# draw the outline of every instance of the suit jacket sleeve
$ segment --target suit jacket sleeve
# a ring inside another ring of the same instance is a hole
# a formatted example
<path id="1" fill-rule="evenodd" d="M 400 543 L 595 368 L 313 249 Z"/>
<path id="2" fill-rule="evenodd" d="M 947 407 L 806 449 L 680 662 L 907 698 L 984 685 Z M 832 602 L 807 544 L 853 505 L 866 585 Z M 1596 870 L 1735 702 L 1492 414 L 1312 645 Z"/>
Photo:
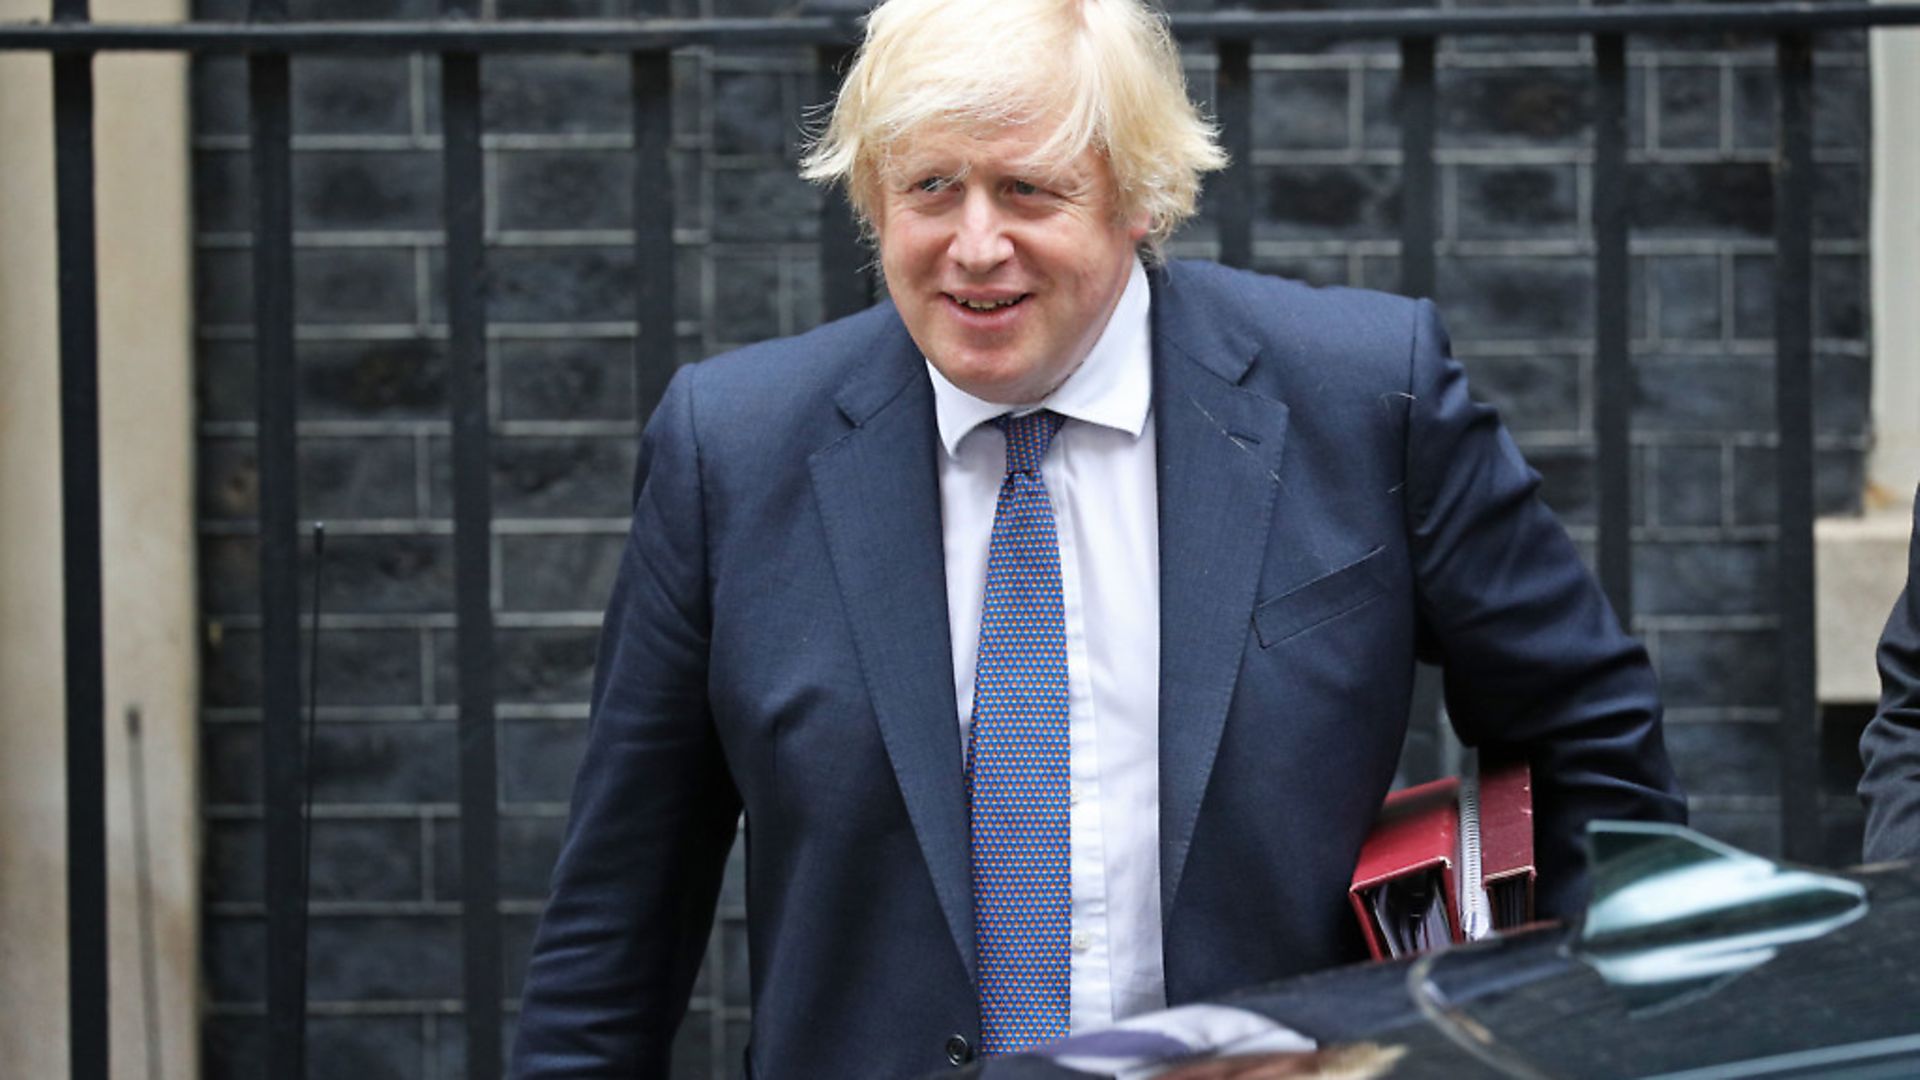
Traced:
<path id="1" fill-rule="evenodd" d="M 1655 677 L 1643 647 L 1627 635 L 1557 520 L 1537 496 L 1538 477 L 1527 465 L 1491 408 L 1472 399 L 1433 306 L 1422 300 L 1417 313 L 1411 362 L 1406 503 L 1424 652 L 1444 665 L 1448 714 L 1465 745 L 1513 748 L 1533 765 L 1539 913 L 1564 917 L 1585 903 L 1584 826 L 1592 818 L 1619 818 L 1685 821 L 1685 809 L 1663 743 Z"/>
<path id="2" fill-rule="evenodd" d="M 528 970 L 512 1071 L 516 1077 L 667 1075 L 669 1049 L 707 942 L 718 888 L 741 806 L 709 714 L 707 683 L 710 615 L 699 459 L 690 368 L 673 379 L 642 438 L 631 531 L 602 631 L 586 753 L 576 781 L 570 820 Z"/>
<path id="3" fill-rule="evenodd" d="M 1878 648 L 1877 656 L 1883 691 L 1878 711 L 1864 732 L 1860 747 L 1864 771 L 1858 790 L 1867 807 L 1864 853 L 1868 861 L 1920 857 L 1920 493 L 1916 493 L 1914 533 L 1910 545 L 1908 580 L 1889 617 Z"/>

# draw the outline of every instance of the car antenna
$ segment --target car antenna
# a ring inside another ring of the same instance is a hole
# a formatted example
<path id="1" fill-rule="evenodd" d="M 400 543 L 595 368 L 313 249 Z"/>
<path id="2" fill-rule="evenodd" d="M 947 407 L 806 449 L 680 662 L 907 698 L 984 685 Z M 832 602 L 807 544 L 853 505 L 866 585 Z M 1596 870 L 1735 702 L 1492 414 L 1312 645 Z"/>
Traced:
<path id="1" fill-rule="evenodd" d="M 307 1043 L 308 946 L 310 937 L 311 883 L 314 783 L 313 755 L 316 744 L 323 574 L 326 532 L 324 522 L 316 521 L 312 528 L 313 567 L 309 628 L 308 686 L 305 731 L 301 755 L 303 793 L 301 811 L 301 880 L 299 949 L 295 961 L 299 990 L 295 1004 L 299 1035 L 298 1043 L 303 1053 Z"/>

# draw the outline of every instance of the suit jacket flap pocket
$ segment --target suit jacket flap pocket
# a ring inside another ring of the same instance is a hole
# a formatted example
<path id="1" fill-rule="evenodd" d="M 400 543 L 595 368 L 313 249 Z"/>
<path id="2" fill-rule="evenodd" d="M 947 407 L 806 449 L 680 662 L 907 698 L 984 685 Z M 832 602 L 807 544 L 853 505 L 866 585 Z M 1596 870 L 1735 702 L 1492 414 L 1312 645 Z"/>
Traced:
<path id="1" fill-rule="evenodd" d="M 1258 606 L 1254 613 L 1254 622 L 1262 648 L 1269 648 L 1319 624 L 1357 608 L 1381 593 L 1385 587 L 1376 570 L 1385 548 L 1377 547 L 1356 561 L 1312 580 Z"/>

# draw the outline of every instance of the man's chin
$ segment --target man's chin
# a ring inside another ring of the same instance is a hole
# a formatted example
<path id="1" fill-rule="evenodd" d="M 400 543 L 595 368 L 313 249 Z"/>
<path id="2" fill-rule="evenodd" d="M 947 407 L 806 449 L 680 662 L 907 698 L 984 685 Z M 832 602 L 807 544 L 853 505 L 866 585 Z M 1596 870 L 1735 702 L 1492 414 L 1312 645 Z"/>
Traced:
<path id="1" fill-rule="evenodd" d="M 974 397 L 993 403 L 1014 406 L 1034 403 L 1045 396 L 1045 390 L 1035 393 L 1037 381 L 1032 370 L 1017 359 L 975 355 L 956 362 L 946 363 L 935 362 L 934 366 L 950 383 Z"/>
<path id="2" fill-rule="evenodd" d="M 1054 387 L 1050 386 L 1035 387 L 1029 384 L 1013 383 L 964 384 L 956 382 L 957 386 L 973 396 L 987 402 L 1010 407 L 1018 407 L 1034 405 L 1044 400 Z"/>

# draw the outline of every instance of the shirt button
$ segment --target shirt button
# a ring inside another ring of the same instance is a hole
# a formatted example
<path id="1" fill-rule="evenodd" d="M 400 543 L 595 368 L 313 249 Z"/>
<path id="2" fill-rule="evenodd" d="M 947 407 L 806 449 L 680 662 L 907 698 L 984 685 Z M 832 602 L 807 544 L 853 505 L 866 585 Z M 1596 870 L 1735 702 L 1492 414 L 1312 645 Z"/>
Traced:
<path id="1" fill-rule="evenodd" d="M 1081 794 L 1078 787 L 1072 787 L 1069 791 L 1069 806 L 1077 806 L 1081 798 Z"/>
<path id="2" fill-rule="evenodd" d="M 1086 952 L 1090 945 L 1090 939 L 1088 934 L 1084 932 L 1076 932 L 1072 934 L 1071 942 L 1071 946 L 1074 951 L 1079 952 Z"/>
<path id="3" fill-rule="evenodd" d="M 963 1036 L 959 1034 L 954 1034 L 947 1039 L 944 1047 L 947 1060 L 952 1066 L 959 1067 L 970 1061 L 973 1055 L 969 1041 Z"/>

